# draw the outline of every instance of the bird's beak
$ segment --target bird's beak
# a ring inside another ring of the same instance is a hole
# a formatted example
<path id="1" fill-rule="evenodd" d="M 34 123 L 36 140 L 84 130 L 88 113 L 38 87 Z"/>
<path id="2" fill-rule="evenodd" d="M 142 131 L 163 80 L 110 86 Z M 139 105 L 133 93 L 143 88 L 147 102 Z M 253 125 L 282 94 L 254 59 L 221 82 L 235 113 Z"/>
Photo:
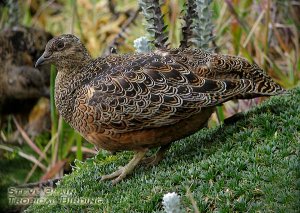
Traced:
<path id="1" fill-rule="evenodd" d="M 43 64 L 46 64 L 47 63 L 49 58 L 50 58 L 50 55 L 45 54 L 45 51 L 40 58 L 36 61 L 35 67 L 37 67 Z"/>

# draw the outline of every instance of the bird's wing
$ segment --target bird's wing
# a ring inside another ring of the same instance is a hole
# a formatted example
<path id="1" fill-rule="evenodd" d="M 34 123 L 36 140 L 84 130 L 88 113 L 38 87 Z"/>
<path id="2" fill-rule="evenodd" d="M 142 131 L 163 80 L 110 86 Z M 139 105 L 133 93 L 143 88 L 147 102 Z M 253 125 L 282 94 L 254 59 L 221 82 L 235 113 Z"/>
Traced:
<path id="1" fill-rule="evenodd" d="M 97 70 L 98 63 L 102 74 L 92 79 L 84 88 L 92 93 L 86 96 L 88 106 L 96 109 L 98 113 L 96 121 L 110 128 L 118 129 L 120 132 L 140 129 L 145 128 L 153 128 L 173 124 L 192 115 L 201 111 L 201 108 L 214 106 L 226 101 L 235 96 L 246 92 L 251 86 L 251 82 L 245 79 L 223 80 L 217 80 L 200 77 L 193 73 L 188 67 L 176 62 L 172 57 L 164 56 L 153 54 L 146 55 L 136 55 L 119 58 L 107 58 L 105 64 L 95 61 L 90 71 Z"/>
<path id="2" fill-rule="evenodd" d="M 247 92 L 246 97 L 268 96 L 272 95 L 281 94 L 287 92 L 279 85 L 269 76 L 255 63 L 251 63 L 247 60 L 241 57 L 228 55 L 217 54 L 206 52 L 202 50 L 198 49 L 174 49 L 168 52 L 178 63 L 182 63 L 194 69 L 194 73 L 200 76 L 207 78 L 224 80 L 225 79 L 247 79 L 251 81 L 253 85 L 253 89 Z"/>

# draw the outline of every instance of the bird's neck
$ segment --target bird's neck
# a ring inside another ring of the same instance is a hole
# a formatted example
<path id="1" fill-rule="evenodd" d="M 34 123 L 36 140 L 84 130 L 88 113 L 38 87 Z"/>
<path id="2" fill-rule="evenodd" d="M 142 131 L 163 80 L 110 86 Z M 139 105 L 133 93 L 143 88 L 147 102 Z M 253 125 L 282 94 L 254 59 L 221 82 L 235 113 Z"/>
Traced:
<path id="1" fill-rule="evenodd" d="M 87 54 L 88 55 L 83 55 L 79 57 L 70 59 L 71 58 L 63 59 L 58 63 L 56 65 L 57 70 L 61 73 L 73 75 L 75 73 L 79 73 L 81 69 L 92 61 L 92 58 Z"/>

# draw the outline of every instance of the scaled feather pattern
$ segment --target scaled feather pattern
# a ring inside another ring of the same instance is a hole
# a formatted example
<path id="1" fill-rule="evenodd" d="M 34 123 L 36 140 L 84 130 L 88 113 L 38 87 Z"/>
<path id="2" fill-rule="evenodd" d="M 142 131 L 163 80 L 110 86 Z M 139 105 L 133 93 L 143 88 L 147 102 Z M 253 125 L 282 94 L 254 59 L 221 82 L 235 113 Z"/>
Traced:
<path id="1" fill-rule="evenodd" d="M 276 83 L 255 64 L 252 64 L 240 57 L 216 54 L 197 49 L 182 48 L 169 50 L 159 49 L 152 52 L 129 54 L 122 55 L 114 54 L 96 59 L 92 59 L 84 46 L 76 36 L 68 34 L 59 36 L 49 41 L 43 54 L 36 64 L 54 63 L 59 71 L 56 80 L 55 99 L 58 110 L 65 120 L 90 142 L 109 151 L 128 150 L 135 150 L 135 156 L 126 166 L 102 179 L 110 179 L 115 178 L 114 183 L 118 182 L 131 172 L 135 166 L 141 162 L 149 148 L 156 147 L 161 147 L 160 151 L 151 159 L 150 163 L 156 163 L 160 160 L 170 144 L 174 141 L 192 134 L 205 126 L 215 106 L 232 99 L 282 94 L 287 92 Z"/>

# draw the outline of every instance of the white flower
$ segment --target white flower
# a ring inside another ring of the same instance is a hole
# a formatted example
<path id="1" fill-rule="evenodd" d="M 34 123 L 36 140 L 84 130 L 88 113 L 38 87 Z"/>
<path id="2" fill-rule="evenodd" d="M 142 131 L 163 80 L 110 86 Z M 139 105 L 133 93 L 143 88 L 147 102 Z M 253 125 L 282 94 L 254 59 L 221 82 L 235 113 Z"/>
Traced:
<path id="1" fill-rule="evenodd" d="M 149 40 L 148 41 L 147 37 L 143 36 L 143 37 L 138 38 L 134 40 L 134 47 L 136 48 L 136 52 L 140 53 L 145 52 L 146 52 L 150 51 Z"/>
<path id="2" fill-rule="evenodd" d="M 163 204 L 165 212 L 168 213 L 179 213 L 181 212 L 180 207 L 180 196 L 174 192 L 170 193 L 168 193 L 163 196 L 163 200 L 162 204 Z"/>

